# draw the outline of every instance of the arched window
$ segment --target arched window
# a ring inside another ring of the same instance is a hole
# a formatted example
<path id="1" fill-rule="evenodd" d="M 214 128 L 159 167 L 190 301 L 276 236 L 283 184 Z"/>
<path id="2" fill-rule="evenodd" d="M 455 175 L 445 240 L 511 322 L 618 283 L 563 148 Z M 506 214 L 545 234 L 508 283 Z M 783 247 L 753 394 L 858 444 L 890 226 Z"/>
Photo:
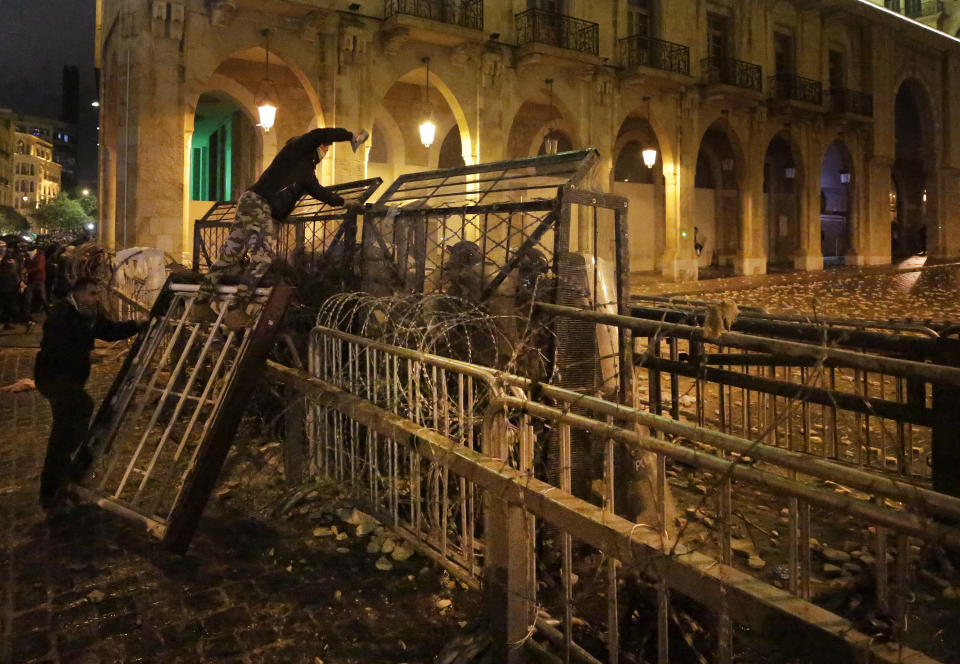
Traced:
<path id="1" fill-rule="evenodd" d="M 642 156 L 642 145 L 637 141 L 630 141 L 621 149 L 614 166 L 614 180 L 620 182 L 627 182 L 649 184 L 653 183 L 652 170 L 644 164 Z"/>

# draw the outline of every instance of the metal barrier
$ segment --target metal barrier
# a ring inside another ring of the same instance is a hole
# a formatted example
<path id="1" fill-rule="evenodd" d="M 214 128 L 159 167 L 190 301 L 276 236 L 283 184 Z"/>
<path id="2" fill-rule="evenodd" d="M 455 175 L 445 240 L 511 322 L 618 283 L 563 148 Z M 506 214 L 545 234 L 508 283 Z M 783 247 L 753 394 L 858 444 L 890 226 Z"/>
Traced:
<path id="1" fill-rule="evenodd" d="M 960 496 L 960 481 L 955 470 L 960 464 L 953 440 L 960 403 L 960 340 L 943 338 L 932 327 L 911 323 L 835 320 L 819 325 L 748 311 L 733 322 L 733 331 L 716 340 L 704 338 L 705 309 L 636 306 L 632 317 L 616 321 L 647 337 L 637 348 L 637 362 L 649 371 L 648 406 L 655 412 L 669 411 L 671 416 L 781 447 L 934 486 L 938 491 Z"/>
<path id="2" fill-rule="evenodd" d="M 557 653 L 566 661 L 617 662 L 622 652 L 665 663 L 683 642 L 675 637 L 680 615 L 698 605 L 714 617 L 703 643 L 723 663 L 748 646 L 738 640 L 736 625 L 750 626 L 777 653 L 815 657 L 819 661 L 935 661 L 907 647 L 911 634 L 905 607 L 910 595 L 910 570 L 919 555 L 909 544 L 939 545 L 960 552 L 960 531 L 937 520 L 960 517 L 960 500 L 853 468 L 663 417 L 628 405 L 614 403 L 462 361 L 384 343 L 328 327 L 316 327 L 310 342 L 310 374 L 272 364 L 269 376 L 299 391 L 307 406 L 307 442 L 312 474 L 337 480 L 349 488 L 354 498 L 415 544 L 419 550 L 471 584 L 483 586 L 500 661 L 508 661 L 510 645 Z M 847 528 L 857 532 L 872 528 L 872 561 L 863 567 L 874 575 L 877 603 L 893 615 L 893 647 L 857 631 L 852 623 L 809 602 L 818 566 L 808 541 L 825 529 Z M 757 499 L 768 505 L 783 504 L 788 525 L 786 591 L 775 587 L 733 554 L 745 545 L 737 514 Z M 703 542 L 694 544 L 669 520 L 669 469 L 682 467 L 714 477 L 696 510 L 716 506 L 717 529 Z M 625 517 L 616 497 L 625 462 L 638 452 L 653 455 L 655 465 L 650 493 L 657 517 L 651 526 Z M 572 441 L 582 434 L 594 441 L 603 460 L 591 496 L 574 496 L 579 468 L 571 462 Z M 552 435 L 561 443 L 561 473 L 553 483 L 537 456 Z M 648 628 L 635 619 L 651 609 L 657 640 L 647 643 Z M 820 481 L 838 482 L 857 491 L 838 493 Z M 543 305 L 555 315 L 570 315 L 562 307 Z M 642 402 L 638 384 L 631 399 Z M 640 599 L 652 591 L 652 606 Z"/>
<path id="3" fill-rule="evenodd" d="M 278 259 L 309 271 L 317 269 L 324 253 L 336 244 L 341 245 L 346 253 L 351 253 L 356 242 L 357 208 L 370 198 L 383 181 L 379 177 L 326 187 L 329 191 L 342 197 L 345 201 L 344 206 L 338 207 L 327 205 L 308 196 L 301 198 L 294 210 L 287 218 L 276 224 L 277 231 L 275 251 Z M 236 202 L 217 202 L 205 215 L 194 223 L 193 270 L 205 272 L 215 263 L 236 215 Z"/>

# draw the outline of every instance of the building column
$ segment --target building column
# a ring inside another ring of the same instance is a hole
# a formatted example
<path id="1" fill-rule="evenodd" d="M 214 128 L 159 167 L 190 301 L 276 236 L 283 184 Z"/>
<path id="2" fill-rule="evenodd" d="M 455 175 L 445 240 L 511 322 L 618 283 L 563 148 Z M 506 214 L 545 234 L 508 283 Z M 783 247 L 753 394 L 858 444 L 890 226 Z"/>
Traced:
<path id="1" fill-rule="evenodd" d="M 673 164 L 663 162 L 665 214 L 664 252 L 662 266 L 662 273 L 665 278 L 672 281 L 695 281 L 698 277 L 698 263 L 694 248 L 693 229 L 695 216 L 694 209 L 696 158 L 699 145 L 687 146 L 692 140 L 686 138 L 681 130 L 677 132 L 676 149 Z M 687 117 L 688 121 L 693 115 L 688 113 Z"/>
<path id="2" fill-rule="evenodd" d="M 942 258 L 955 258 L 960 257 L 960 219 L 955 215 L 949 214 L 945 211 L 960 209 L 960 168 L 942 168 L 941 173 L 939 199 L 940 203 L 939 207 L 940 211 L 939 219 L 941 243 L 940 253 Z"/>
<path id="3" fill-rule="evenodd" d="M 756 139 L 750 138 L 745 167 L 745 175 L 740 194 L 741 198 L 741 227 L 740 231 L 741 247 L 735 262 L 735 273 L 740 275 L 766 274 L 767 257 L 765 248 L 766 216 L 766 207 L 763 192 L 763 177 L 764 147 L 758 145 Z"/>
<path id="4" fill-rule="evenodd" d="M 823 147 L 819 135 L 822 131 L 815 133 L 812 128 L 801 133 L 801 156 L 804 167 L 803 171 L 804 181 L 798 199 L 799 246 L 794 261 L 794 268 L 807 271 L 823 270 L 823 258 L 821 238 L 821 221 L 820 216 L 821 202 L 821 186 L 820 179 L 822 164 Z"/>
<path id="5" fill-rule="evenodd" d="M 864 160 L 861 179 L 857 184 L 863 191 L 861 195 L 863 202 L 857 224 L 854 228 L 854 247 L 857 253 L 856 265 L 879 265 L 891 263 L 890 190 L 891 174 L 893 163 L 892 156 L 878 155 Z"/>
<path id="6" fill-rule="evenodd" d="M 190 207 L 191 195 L 191 157 L 193 128 L 194 120 L 190 118 L 189 123 L 190 127 L 184 130 L 183 139 L 183 180 L 182 197 L 183 221 L 181 250 L 182 254 L 181 261 L 182 265 L 191 265 L 193 257 L 193 226 L 195 220 L 191 219 Z"/>

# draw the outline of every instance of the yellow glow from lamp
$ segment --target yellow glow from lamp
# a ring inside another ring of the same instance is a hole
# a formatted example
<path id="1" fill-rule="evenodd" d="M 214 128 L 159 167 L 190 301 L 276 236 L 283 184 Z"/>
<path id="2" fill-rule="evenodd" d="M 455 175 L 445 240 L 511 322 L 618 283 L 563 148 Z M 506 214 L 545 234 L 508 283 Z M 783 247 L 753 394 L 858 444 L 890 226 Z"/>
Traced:
<path id="1" fill-rule="evenodd" d="M 651 168 L 655 165 L 657 158 L 657 150 L 654 148 L 647 148 L 642 151 L 642 156 L 644 164 L 647 168 Z"/>
<path id="2" fill-rule="evenodd" d="M 419 133 L 421 141 L 425 148 L 430 148 L 434 141 L 436 132 L 436 126 L 431 119 L 428 119 L 419 125 Z"/>
<path id="3" fill-rule="evenodd" d="M 275 105 L 269 102 L 265 102 L 257 106 L 260 122 L 258 126 L 262 127 L 268 133 L 275 123 L 277 108 Z"/>

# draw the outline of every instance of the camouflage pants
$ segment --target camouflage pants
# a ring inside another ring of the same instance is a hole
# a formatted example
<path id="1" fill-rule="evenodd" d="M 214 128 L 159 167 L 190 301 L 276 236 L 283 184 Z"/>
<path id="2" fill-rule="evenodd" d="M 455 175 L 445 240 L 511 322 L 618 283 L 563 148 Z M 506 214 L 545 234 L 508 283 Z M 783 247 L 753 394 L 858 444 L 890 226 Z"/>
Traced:
<path id="1" fill-rule="evenodd" d="M 273 222 L 269 205 L 266 200 L 254 192 L 246 191 L 238 198 L 235 220 L 217 259 L 211 267 L 200 286 L 197 302 L 207 302 L 213 297 L 215 286 L 226 277 L 240 277 L 237 286 L 236 306 L 244 306 L 270 267 L 275 257 L 273 249 Z M 244 256 L 249 260 L 246 264 L 243 260 Z"/>

